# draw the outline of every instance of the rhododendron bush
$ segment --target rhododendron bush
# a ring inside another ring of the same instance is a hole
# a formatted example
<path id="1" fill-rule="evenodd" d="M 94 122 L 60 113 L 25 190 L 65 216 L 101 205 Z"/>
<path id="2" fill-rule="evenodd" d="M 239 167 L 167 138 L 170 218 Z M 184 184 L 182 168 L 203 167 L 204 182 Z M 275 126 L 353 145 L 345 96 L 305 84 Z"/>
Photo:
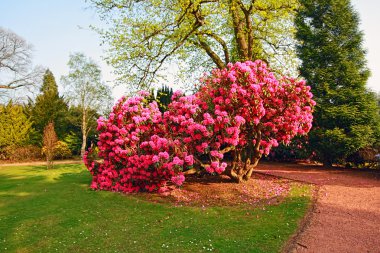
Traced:
<path id="1" fill-rule="evenodd" d="M 309 87 L 305 85 L 305 81 L 286 77 L 278 79 L 269 70 L 263 61 L 248 62 L 231 64 L 224 70 L 214 69 L 210 75 L 202 77 L 197 93 L 187 96 L 179 92 L 175 92 L 166 112 L 162 113 L 158 110 L 156 102 L 147 103 L 148 92 L 141 92 L 138 96 L 131 98 L 122 98 L 118 101 L 107 119 L 100 118 L 98 122 L 99 140 L 98 144 L 99 156 L 104 160 L 99 163 L 90 158 L 91 152 L 85 155 L 85 162 L 93 177 L 92 188 L 126 192 L 163 190 L 168 182 L 179 186 L 185 181 L 185 175 L 199 171 L 215 174 L 225 174 L 238 182 L 248 180 L 261 157 L 268 154 L 272 147 L 278 146 L 279 142 L 289 143 L 294 136 L 307 134 L 311 127 L 314 102 Z"/>

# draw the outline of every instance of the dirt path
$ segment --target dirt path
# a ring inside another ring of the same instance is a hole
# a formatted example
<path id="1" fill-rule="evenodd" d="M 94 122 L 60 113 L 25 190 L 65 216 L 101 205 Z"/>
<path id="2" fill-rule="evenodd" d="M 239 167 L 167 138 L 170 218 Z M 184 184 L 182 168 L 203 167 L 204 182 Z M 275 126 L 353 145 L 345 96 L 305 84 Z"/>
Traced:
<path id="1" fill-rule="evenodd" d="M 46 165 L 46 162 L 44 161 L 33 161 L 31 162 L 10 163 L 0 163 L 0 167 L 18 166 L 41 166 Z M 53 162 L 55 163 L 53 164 L 80 164 L 84 162 L 81 160 L 58 160 Z"/>
<path id="2" fill-rule="evenodd" d="M 316 184 L 319 188 L 315 207 L 296 237 L 287 250 L 289 252 L 313 252 L 317 253 L 332 252 L 367 252 L 380 253 L 380 172 L 359 171 L 340 169 L 327 169 L 317 166 L 307 166 L 291 164 L 262 163 L 257 169 L 259 172 L 305 182 Z"/>

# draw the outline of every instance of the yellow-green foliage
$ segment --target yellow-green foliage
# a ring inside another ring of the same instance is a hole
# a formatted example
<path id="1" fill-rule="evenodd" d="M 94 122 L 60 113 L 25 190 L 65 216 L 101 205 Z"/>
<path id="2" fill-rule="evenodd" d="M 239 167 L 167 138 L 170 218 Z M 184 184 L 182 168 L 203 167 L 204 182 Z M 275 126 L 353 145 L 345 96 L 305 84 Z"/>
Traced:
<path id="1" fill-rule="evenodd" d="M 6 105 L 0 105 L 0 148 L 11 145 L 16 146 L 24 144 L 29 140 L 29 134 L 32 128 L 32 124 L 23 111 L 23 106 L 15 104 L 11 101 Z"/>
<path id="2" fill-rule="evenodd" d="M 70 149 L 67 143 L 62 141 L 58 141 L 55 146 L 54 149 L 54 158 L 57 159 L 63 159 L 72 157 L 72 154 Z"/>
<path id="3" fill-rule="evenodd" d="M 102 17 L 110 23 L 107 30 L 96 29 L 102 36 L 104 42 L 108 43 L 110 47 L 108 59 L 120 75 L 120 79 L 126 83 L 135 84 L 134 88 L 141 88 L 162 79 L 158 77 L 166 75 L 165 68 L 171 69 L 175 65 L 184 70 L 181 75 L 183 82 L 195 77 L 211 67 L 224 68 L 228 62 L 262 59 L 269 61 L 272 68 L 286 73 L 297 68 L 293 40 L 295 30 L 293 24 L 294 13 L 298 7 L 298 0 L 258 0 L 254 1 L 234 0 L 205 1 L 173 0 L 128 1 L 122 0 L 91 0 Z"/>

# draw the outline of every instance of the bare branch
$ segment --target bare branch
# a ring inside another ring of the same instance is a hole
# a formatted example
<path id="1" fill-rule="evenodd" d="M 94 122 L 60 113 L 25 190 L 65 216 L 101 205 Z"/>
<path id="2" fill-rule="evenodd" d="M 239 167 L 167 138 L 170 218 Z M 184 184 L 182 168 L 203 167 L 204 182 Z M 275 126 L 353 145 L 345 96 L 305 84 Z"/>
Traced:
<path id="1" fill-rule="evenodd" d="M 217 66 L 217 67 L 221 69 L 225 68 L 225 64 L 215 52 L 214 52 L 206 41 L 204 37 L 200 34 L 197 35 L 198 40 L 198 44 L 201 48 L 205 50 L 207 54 Z"/>
<path id="2" fill-rule="evenodd" d="M 226 42 L 220 37 L 214 33 L 210 32 L 205 32 L 207 33 L 202 33 L 203 35 L 208 36 L 214 39 L 222 46 L 224 55 L 225 57 L 225 65 L 227 65 L 230 61 L 230 59 L 228 47 Z"/>
<path id="3" fill-rule="evenodd" d="M 32 69 L 31 58 L 31 45 L 27 44 L 27 42 L 16 34 L 11 31 L 4 29 L 0 27 L 0 90 L 12 90 L 28 86 L 33 86 L 37 84 L 40 80 L 43 72 L 42 68 L 38 68 Z"/>

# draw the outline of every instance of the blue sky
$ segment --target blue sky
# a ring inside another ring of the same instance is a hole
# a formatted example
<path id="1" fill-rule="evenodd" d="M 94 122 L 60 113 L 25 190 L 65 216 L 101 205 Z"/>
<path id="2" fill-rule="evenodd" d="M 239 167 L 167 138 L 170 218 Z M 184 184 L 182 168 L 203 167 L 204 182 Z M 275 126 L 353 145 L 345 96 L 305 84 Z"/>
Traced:
<path id="1" fill-rule="evenodd" d="M 100 26 L 104 25 L 99 19 L 94 9 L 89 8 L 89 4 L 82 0 L 0 0 L 0 24 L 3 28 L 11 30 L 22 37 L 29 43 L 33 44 L 33 63 L 50 69 L 55 76 L 57 82 L 60 83 L 60 77 L 68 73 L 67 61 L 68 62 L 70 53 L 81 52 L 92 58 L 101 66 L 104 80 L 112 83 L 113 76 L 109 73 L 113 70 L 102 59 L 104 48 L 100 46 L 100 40 L 98 34 L 89 28 L 90 25 Z M 121 97 L 120 88 L 114 92 L 114 97 Z"/>
<path id="2" fill-rule="evenodd" d="M 50 68 L 54 74 L 58 83 L 61 76 L 67 74 L 68 70 L 66 65 L 68 61 L 70 53 L 77 52 L 82 52 L 96 61 L 102 67 L 104 80 L 112 83 L 113 78 L 111 74 L 112 68 L 106 65 L 102 58 L 104 48 L 100 47 L 100 40 L 97 34 L 88 28 L 89 25 L 101 26 L 102 24 L 97 15 L 94 9 L 89 8 L 89 4 L 82 0 L 0 0 L 0 26 L 13 31 L 17 34 L 21 36 L 34 46 L 34 53 L 33 64 Z M 364 46 L 367 50 L 368 65 L 373 73 L 368 82 L 368 87 L 380 93 L 380 34 L 377 27 L 380 23 L 380 1 L 374 0 L 353 0 L 352 3 L 357 11 L 358 11 L 362 21 L 360 27 L 365 33 L 365 41 Z M 122 90 L 121 88 L 114 90 L 114 96 L 117 97 L 121 96 Z"/>

